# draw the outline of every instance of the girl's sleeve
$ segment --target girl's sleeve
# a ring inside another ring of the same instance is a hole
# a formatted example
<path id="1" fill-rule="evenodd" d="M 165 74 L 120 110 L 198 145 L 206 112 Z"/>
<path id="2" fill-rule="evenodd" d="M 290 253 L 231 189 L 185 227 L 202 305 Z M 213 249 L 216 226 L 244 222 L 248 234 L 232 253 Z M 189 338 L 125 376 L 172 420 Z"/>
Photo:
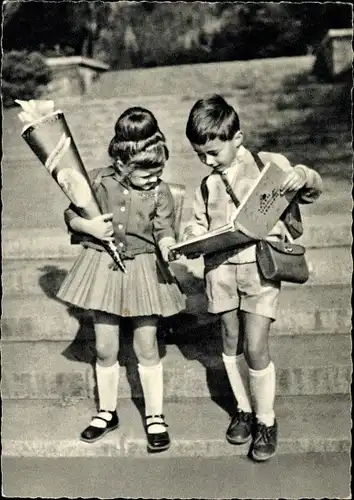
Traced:
<path id="1" fill-rule="evenodd" d="M 175 221 L 174 202 L 172 194 L 168 185 L 162 182 L 159 187 L 156 203 L 156 209 L 153 226 L 153 234 L 156 242 L 161 249 L 172 245 L 176 242 L 175 237 L 174 223 Z"/>
<path id="2" fill-rule="evenodd" d="M 72 232 L 70 222 L 71 224 L 72 218 L 73 219 L 80 216 L 75 205 L 71 203 L 70 203 L 69 207 L 64 211 L 64 220 L 66 225 L 69 232 Z M 90 183 L 94 192 L 97 190 L 97 187 L 99 183 L 100 182 L 96 182 L 98 178 L 98 175 L 101 169 L 93 169 L 95 170 L 88 171 L 88 175 Z"/>
<path id="3" fill-rule="evenodd" d="M 299 191 L 298 196 L 298 201 L 301 203 L 305 203 L 307 204 L 312 203 L 318 199 L 321 194 L 323 189 L 323 185 L 321 176 L 314 170 L 304 165 L 296 165 L 293 169 L 300 169 L 305 174 L 306 178 L 306 183 L 304 187 Z"/>
<path id="4" fill-rule="evenodd" d="M 206 206 L 202 196 L 201 187 L 199 186 L 196 190 L 193 205 L 193 217 L 187 224 L 185 228 L 182 236 L 182 240 L 184 241 L 191 237 L 204 235 L 208 231 L 209 225 L 207 216 L 206 211 Z"/>

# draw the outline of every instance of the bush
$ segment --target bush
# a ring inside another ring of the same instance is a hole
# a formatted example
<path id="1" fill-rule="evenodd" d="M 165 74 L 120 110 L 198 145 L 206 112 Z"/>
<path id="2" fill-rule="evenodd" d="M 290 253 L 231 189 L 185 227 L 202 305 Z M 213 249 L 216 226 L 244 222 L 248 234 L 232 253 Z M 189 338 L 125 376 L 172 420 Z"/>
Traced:
<path id="1" fill-rule="evenodd" d="M 14 105 L 14 100 L 19 99 L 26 100 L 39 98 L 45 85 L 50 81 L 51 75 L 50 70 L 46 64 L 42 55 L 38 52 L 18 51 L 4 52 L 2 68 L 2 95 L 4 107 L 10 107 Z"/>

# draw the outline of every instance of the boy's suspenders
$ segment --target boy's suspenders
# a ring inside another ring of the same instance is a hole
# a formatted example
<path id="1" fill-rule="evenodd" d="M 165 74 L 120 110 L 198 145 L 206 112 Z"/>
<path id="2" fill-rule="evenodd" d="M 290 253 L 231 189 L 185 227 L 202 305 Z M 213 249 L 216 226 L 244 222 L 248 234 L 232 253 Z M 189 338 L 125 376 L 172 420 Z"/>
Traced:
<path id="1" fill-rule="evenodd" d="M 294 199 L 283 213 L 280 218 L 284 223 L 292 238 L 295 239 L 299 238 L 303 233 L 303 228 L 301 214 L 299 206 L 297 202 Z M 201 190 L 202 198 L 205 204 L 206 216 L 209 224 L 208 205 L 208 194 L 207 180 L 209 176 L 203 178 L 201 185 Z M 260 172 L 264 169 L 264 165 L 256 153 L 251 153 L 253 158 Z"/>

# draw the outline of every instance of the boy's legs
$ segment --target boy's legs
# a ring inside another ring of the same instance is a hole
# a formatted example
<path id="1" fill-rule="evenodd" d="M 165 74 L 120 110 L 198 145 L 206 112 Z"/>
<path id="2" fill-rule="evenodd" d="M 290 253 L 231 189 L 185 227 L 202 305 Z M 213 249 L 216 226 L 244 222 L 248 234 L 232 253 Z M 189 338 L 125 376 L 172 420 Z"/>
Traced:
<path id="1" fill-rule="evenodd" d="M 221 318 L 223 347 L 222 357 L 224 364 L 233 393 L 237 402 L 237 411 L 234 415 L 226 432 L 226 436 L 229 442 L 233 444 L 241 444 L 247 442 L 251 436 L 251 432 L 252 412 L 250 398 L 249 385 L 248 367 L 243 354 L 243 333 L 239 327 L 239 313 L 238 309 L 239 303 L 236 278 L 236 266 L 232 264 L 224 264 L 206 273 L 206 291 L 209 301 L 209 312 L 219 313 Z M 226 307 L 230 309 L 225 311 Z"/>
<path id="2" fill-rule="evenodd" d="M 95 416 L 90 424 L 81 434 L 81 439 L 87 442 L 93 442 L 100 438 L 109 431 L 118 427 L 118 418 L 116 413 L 118 385 L 119 381 L 119 365 L 117 360 L 119 341 L 119 317 L 99 311 L 94 311 L 94 323 L 96 342 L 96 352 L 97 356 L 95 368 L 99 405 L 99 412 L 96 418 Z"/>
<path id="3" fill-rule="evenodd" d="M 277 442 L 277 424 L 274 412 L 274 407 L 276 384 L 275 368 L 269 354 L 269 335 L 270 327 L 276 313 L 280 284 L 266 281 L 259 275 L 256 263 L 240 265 L 238 276 L 239 287 L 241 294 L 241 304 L 240 308 L 242 312 L 245 338 L 245 355 L 249 368 L 251 398 L 256 416 L 256 431 L 252 448 L 252 455 L 254 459 L 262 461 L 266 460 L 275 454 Z"/>
<path id="4" fill-rule="evenodd" d="M 156 336 L 158 321 L 157 317 L 140 317 L 133 319 L 134 341 L 134 349 L 138 359 L 138 369 L 144 395 L 145 407 L 146 431 L 148 435 L 148 446 L 150 451 L 161 451 L 167 449 L 171 443 L 167 432 L 163 414 L 163 365 L 160 359 L 158 349 L 158 345 Z"/>

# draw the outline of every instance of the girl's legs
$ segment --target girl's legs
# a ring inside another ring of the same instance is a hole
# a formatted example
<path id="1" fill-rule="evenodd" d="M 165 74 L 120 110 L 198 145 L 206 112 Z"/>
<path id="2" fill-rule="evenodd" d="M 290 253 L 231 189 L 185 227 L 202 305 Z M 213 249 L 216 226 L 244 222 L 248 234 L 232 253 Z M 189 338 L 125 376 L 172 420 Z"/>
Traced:
<path id="1" fill-rule="evenodd" d="M 138 368 L 144 396 L 145 404 L 145 416 L 150 416 L 163 415 L 163 366 L 159 356 L 157 339 L 156 336 L 158 321 L 158 317 L 138 317 L 133 319 L 134 342 L 134 349 L 138 359 Z M 166 427 L 162 417 L 149 417 L 146 422 L 148 434 L 153 434 L 166 433 Z"/>
<path id="2" fill-rule="evenodd" d="M 85 429 L 81 435 L 81 439 L 88 442 L 92 442 L 102 437 L 107 431 L 115 429 L 118 425 L 118 418 L 116 413 L 118 385 L 119 379 L 119 365 L 117 360 L 119 341 L 119 318 L 113 315 L 98 311 L 94 311 L 94 325 L 96 340 L 96 350 L 97 356 L 95 368 L 99 402 L 99 412 L 96 418 L 95 416 L 89 426 Z"/>
<path id="3" fill-rule="evenodd" d="M 116 410 L 117 402 L 117 396 L 119 373 L 119 365 L 117 360 L 119 345 L 119 317 L 103 312 L 95 312 L 94 320 L 94 324 L 96 340 L 96 352 L 97 356 L 96 365 L 96 373 L 99 399 L 100 409 L 112 411 Z"/>

